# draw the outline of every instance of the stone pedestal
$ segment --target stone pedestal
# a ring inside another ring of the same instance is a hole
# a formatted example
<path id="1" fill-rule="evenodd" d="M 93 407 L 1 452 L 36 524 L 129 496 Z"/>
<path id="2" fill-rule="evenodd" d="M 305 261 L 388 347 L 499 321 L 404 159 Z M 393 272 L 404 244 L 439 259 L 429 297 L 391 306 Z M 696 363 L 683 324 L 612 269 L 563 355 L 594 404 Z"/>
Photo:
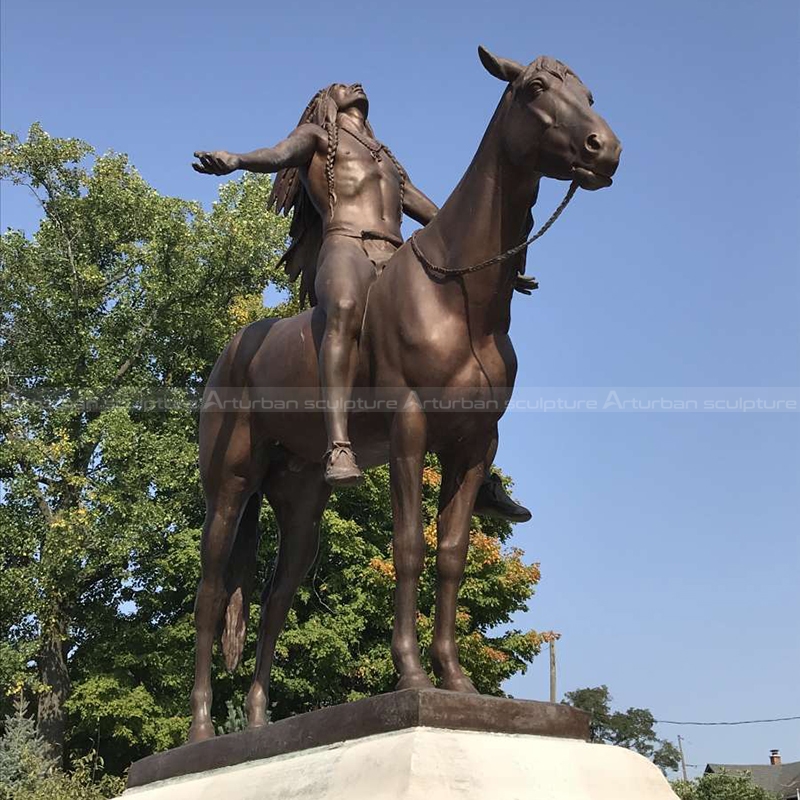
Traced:
<path id="1" fill-rule="evenodd" d="M 454 694 L 449 692 L 408 690 L 326 709 L 285 720 L 262 729 L 235 734 L 157 754 L 134 764 L 123 800 L 401 800 L 653 800 L 676 800 L 659 770 L 641 756 L 621 748 L 586 743 L 589 722 L 583 713 L 562 705 Z"/>

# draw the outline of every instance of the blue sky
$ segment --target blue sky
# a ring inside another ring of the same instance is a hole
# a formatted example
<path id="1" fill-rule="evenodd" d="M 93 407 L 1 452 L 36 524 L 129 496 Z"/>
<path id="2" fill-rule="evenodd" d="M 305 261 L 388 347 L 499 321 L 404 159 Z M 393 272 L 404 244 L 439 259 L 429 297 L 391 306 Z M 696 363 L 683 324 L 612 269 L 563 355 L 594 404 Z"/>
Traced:
<path id="1" fill-rule="evenodd" d="M 554 229 L 530 253 L 528 271 L 541 279 L 538 293 L 514 299 L 512 333 L 520 358 L 519 396 L 536 397 L 538 387 L 569 387 L 553 394 L 606 397 L 609 388 L 658 387 L 684 397 L 723 399 L 743 394 L 797 398 L 800 384 L 800 196 L 800 73 L 798 59 L 800 7 L 795 0 L 721 0 L 522 2 L 373 3 L 137 2 L 7 0 L 2 5 L 2 128 L 21 133 L 36 119 L 53 135 L 81 137 L 99 149 L 125 151 L 146 179 L 162 192 L 212 202 L 220 179 L 194 174 L 188 166 L 194 149 L 247 150 L 274 143 L 289 132 L 314 90 L 335 81 L 362 81 L 370 95 L 372 125 L 431 198 L 441 205 L 469 162 L 503 87 L 478 64 L 476 45 L 525 62 L 544 52 L 566 61 L 584 79 L 625 148 L 613 188 L 579 195 Z M 513 413 L 503 419 L 498 464 L 516 479 L 516 494 L 534 509 L 534 521 L 517 528 L 517 542 L 543 566 L 541 587 L 522 623 L 559 630 L 559 691 L 607 683 L 620 707 L 649 706 L 658 719 L 715 721 L 800 715 L 800 607 L 800 416 L 796 413 Z M 688 762 L 766 762 L 770 748 L 781 748 L 786 760 L 800 760 L 800 722 L 730 728 L 660 727 L 663 736 L 684 735 Z M 34 230 L 38 212 L 29 197 L 3 186 L 2 225 Z M 547 659 L 543 657 L 508 687 L 519 697 L 547 698 Z M 534 215 L 542 222 L 566 186 L 545 185 Z"/>

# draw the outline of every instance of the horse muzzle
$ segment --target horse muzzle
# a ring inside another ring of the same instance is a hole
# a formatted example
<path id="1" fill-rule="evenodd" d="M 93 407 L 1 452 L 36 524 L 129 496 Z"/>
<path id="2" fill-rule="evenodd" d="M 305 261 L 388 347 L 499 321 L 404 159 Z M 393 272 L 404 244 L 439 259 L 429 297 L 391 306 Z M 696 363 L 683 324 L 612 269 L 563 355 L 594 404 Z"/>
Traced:
<path id="1" fill-rule="evenodd" d="M 575 164 L 572 168 L 572 177 L 578 184 L 581 188 L 592 191 L 612 185 L 613 181 L 611 176 L 598 172 L 586 166 Z"/>

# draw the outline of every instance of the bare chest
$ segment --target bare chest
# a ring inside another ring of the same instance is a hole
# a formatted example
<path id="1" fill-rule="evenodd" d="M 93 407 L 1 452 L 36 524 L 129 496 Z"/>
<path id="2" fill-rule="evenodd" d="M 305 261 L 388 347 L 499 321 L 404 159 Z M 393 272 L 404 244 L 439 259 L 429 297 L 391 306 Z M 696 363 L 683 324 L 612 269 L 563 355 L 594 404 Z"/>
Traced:
<path id="1" fill-rule="evenodd" d="M 333 165 L 333 178 L 338 188 L 337 193 L 341 192 L 351 195 L 357 194 L 364 189 L 370 187 L 378 187 L 384 190 L 399 192 L 400 175 L 393 162 L 383 150 L 372 152 L 358 142 L 343 134 L 340 139 Z"/>

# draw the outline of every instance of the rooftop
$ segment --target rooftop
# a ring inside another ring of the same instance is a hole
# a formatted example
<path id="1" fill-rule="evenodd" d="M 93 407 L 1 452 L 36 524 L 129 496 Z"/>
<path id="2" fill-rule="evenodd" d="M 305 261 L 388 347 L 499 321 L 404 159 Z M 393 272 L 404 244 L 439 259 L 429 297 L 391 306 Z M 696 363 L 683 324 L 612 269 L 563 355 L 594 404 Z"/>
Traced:
<path id="1" fill-rule="evenodd" d="M 791 763 L 742 765 L 738 764 L 707 764 L 706 773 L 718 773 L 724 770 L 728 772 L 751 772 L 753 782 L 767 791 L 775 793 L 786 799 L 790 798 L 794 800 L 800 787 L 800 761 Z"/>

